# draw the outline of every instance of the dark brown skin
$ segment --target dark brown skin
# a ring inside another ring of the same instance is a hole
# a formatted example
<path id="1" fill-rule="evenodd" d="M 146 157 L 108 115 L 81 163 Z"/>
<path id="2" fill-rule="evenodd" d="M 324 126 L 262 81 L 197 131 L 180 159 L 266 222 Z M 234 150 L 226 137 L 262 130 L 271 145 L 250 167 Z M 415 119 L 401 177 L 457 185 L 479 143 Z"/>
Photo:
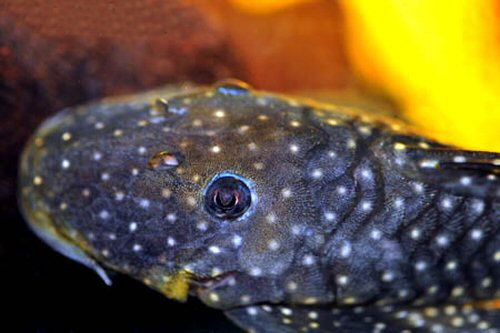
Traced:
<path id="1" fill-rule="evenodd" d="M 298 332 L 306 330 L 324 332 L 412 331 L 419 332 L 481 332 L 498 325 L 492 309 L 479 309 L 474 302 L 495 299 L 500 273 L 500 211 L 499 154 L 462 151 L 417 136 L 394 121 L 383 119 L 358 109 L 300 101 L 252 90 L 242 83 L 227 83 L 208 88 L 191 87 L 157 91 L 65 110 L 44 123 L 27 146 L 21 163 L 20 194 L 25 216 L 35 232 L 57 250 L 94 269 L 109 283 L 105 269 L 117 270 L 131 276 L 174 299 L 185 300 L 189 292 L 210 306 L 222 309 L 242 327 L 259 332 Z"/>

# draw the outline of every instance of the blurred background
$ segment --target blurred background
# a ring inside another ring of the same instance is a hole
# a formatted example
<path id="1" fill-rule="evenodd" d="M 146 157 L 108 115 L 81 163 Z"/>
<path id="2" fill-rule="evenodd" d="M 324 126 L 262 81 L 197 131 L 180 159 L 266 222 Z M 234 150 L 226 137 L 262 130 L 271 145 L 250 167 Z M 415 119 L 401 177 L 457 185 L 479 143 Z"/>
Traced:
<path id="1" fill-rule="evenodd" d="M 1 301 L 8 310 L 0 325 L 15 324 L 20 332 L 237 332 L 220 312 L 208 309 L 194 300 L 186 304 L 172 302 L 129 279 L 117 276 L 113 288 L 106 287 L 93 273 L 53 252 L 31 234 L 19 216 L 15 197 L 17 161 L 23 144 L 42 120 L 62 108 L 105 96 L 125 94 L 169 84 L 188 81 L 204 84 L 231 77 L 246 81 L 256 88 L 303 95 L 341 98 L 392 108 L 424 134 L 451 144 L 470 149 L 500 151 L 500 2 L 495 0 L 474 1 L 388 0 L 135 0 L 118 1 L 89 0 L 0 0 L 0 205 L 3 227 L 0 233 Z"/>

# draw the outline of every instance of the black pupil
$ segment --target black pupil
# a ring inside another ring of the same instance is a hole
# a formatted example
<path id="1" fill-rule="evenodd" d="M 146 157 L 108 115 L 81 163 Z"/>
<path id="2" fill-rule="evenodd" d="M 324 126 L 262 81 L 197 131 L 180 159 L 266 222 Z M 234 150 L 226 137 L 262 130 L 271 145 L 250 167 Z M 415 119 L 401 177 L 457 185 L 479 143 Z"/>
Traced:
<path id="1" fill-rule="evenodd" d="M 238 192 L 229 190 L 230 191 L 228 191 L 224 189 L 223 190 L 215 192 L 215 200 L 216 204 L 222 208 L 230 209 L 234 207 L 237 204 L 238 200 Z"/>
<path id="2" fill-rule="evenodd" d="M 217 179 L 211 183 L 205 194 L 205 202 L 208 212 L 220 218 L 229 219 L 233 219 L 240 216 L 250 207 L 251 201 L 251 194 L 247 185 L 241 180 L 237 178 L 228 176 Z"/>

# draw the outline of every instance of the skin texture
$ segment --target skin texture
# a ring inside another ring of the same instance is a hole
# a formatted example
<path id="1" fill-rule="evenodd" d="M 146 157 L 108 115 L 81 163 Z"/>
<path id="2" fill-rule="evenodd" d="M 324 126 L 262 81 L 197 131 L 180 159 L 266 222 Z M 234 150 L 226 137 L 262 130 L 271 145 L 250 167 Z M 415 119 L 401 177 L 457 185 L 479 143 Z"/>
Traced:
<path id="1" fill-rule="evenodd" d="M 42 124 L 24 150 L 21 162 L 19 194 L 23 212 L 31 228 L 56 250 L 92 268 L 110 285 L 106 270 L 120 271 L 181 302 L 190 294 L 198 297 L 207 305 L 225 310 L 227 315 L 247 331 L 260 332 L 494 332 L 499 326 L 493 301 L 499 295 L 500 259 L 500 209 L 499 154 L 456 150 L 416 135 L 402 124 L 350 106 L 324 105 L 255 91 L 236 81 L 205 88 L 185 86 L 155 91 L 119 99 L 106 100 L 62 111 Z M 217 193 L 223 178 L 238 179 L 240 204 L 250 202 L 229 219 L 206 206 L 217 201 L 206 195 Z"/>

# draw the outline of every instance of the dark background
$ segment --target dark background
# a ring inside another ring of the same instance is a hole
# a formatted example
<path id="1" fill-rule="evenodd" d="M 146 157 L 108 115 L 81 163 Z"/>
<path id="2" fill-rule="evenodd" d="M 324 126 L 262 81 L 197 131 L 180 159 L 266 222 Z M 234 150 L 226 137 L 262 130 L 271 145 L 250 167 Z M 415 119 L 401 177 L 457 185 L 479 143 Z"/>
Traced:
<path id="1" fill-rule="evenodd" d="M 219 311 L 210 309 L 194 299 L 185 304 L 172 301 L 125 276 L 113 276 L 114 286 L 108 287 L 91 271 L 52 251 L 31 233 L 20 216 L 15 196 L 18 158 L 24 143 L 42 120 L 62 108 L 105 96 L 123 94 L 183 81 L 210 83 L 222 78 L 233 77 L 248 81 L 258 87 L 282 90 L 344 86 L 349 80 L 345 58 L 339 33 L 340 18 L 333 2 L 287 10 L 268 18 L 254 17 L 231 11 L 226 1 L 195 1 L 187 3 L 181 0 L 109 1 L 92 0 L 78 1 L 52 1 L 2 0 L 0 4 L 0 207 L 2 227 L 0 231 L 0 332 L 239 332 Z M 312 52 L 313 48 L 302 45 L 300 41 L 335 47 Z M 319 28 L 304 29 L 308 23 L 317 25 L 313 13 L 323 17 Z"/>

